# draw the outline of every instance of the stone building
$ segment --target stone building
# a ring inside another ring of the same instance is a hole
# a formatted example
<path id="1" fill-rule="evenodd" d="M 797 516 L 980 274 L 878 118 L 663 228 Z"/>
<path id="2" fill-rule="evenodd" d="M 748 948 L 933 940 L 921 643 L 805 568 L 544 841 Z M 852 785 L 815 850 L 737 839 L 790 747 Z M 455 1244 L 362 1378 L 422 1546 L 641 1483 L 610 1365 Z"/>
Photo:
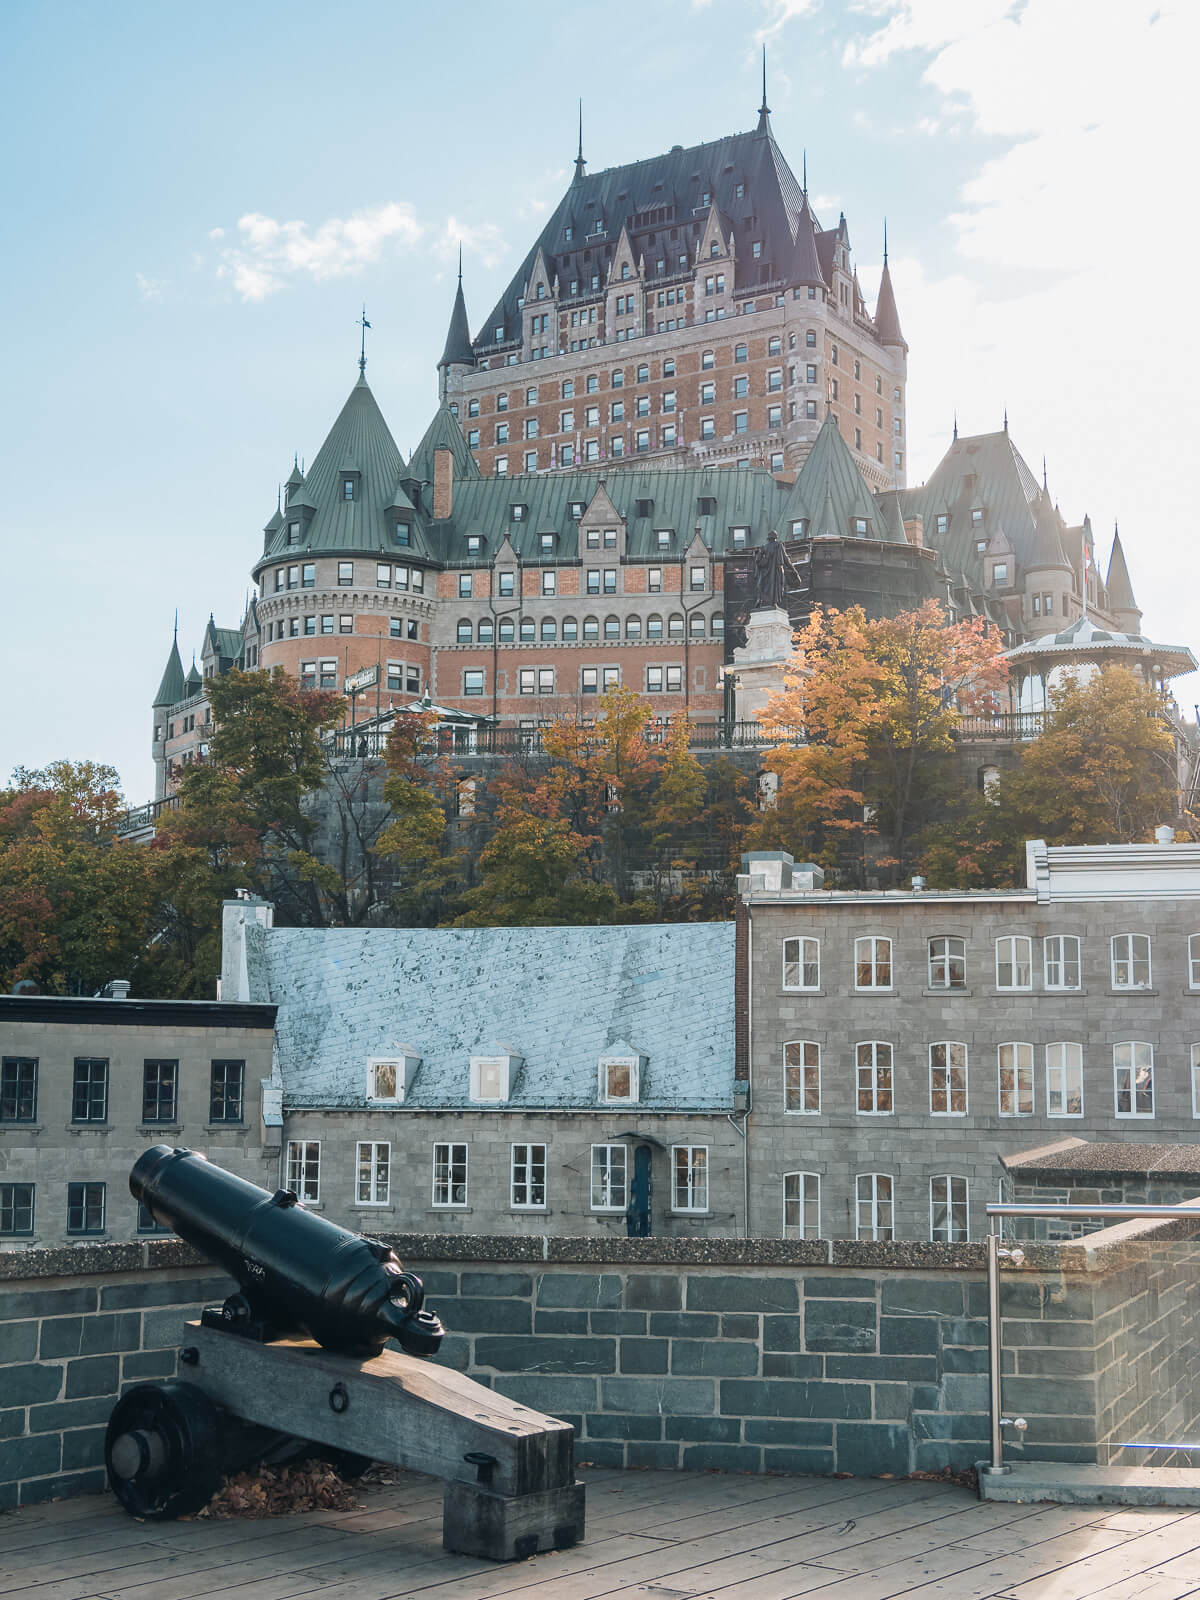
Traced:
<path id="1" fill-rule="evenodd" d="M 277 1008 L 274 1086 L 283 1098 L 283 1148 L 278 1180 L 332 1219 L 362 1232 L 567 1233 L 739 1234 L 744 1200 L 743 1142 L 735 1125 L 733 924 L 449 930 L 308 930 L 272 928 L 268 908 L 235 900 L 224 909 L 222 996 Z"/>
<path id="2" fill-rule="evenodd" d="M 819 869 L 794 867 L 788 856 L 748 857 L 740 919 L 749 1035 L 738 1070 L 749 1080 L 750 1232 L 767 1235 L 960 1240 L 986 1232 L 983 1206 L 997 1196 L 1000 1158 L 1065 1135 L 1142 1144 L 1194 1140 L 1200 1117 L 1200 846 L 1178 843 L 1048 848 L 1035 841 L 1028 846 L 1028 887 L 1015 891 L 853 893 L 822 890 Z"/>
<path id="3" fill-rule="evenodd" d="M 256 1183 L 274 1187 L 279 1148 L 277 1119 L 269 1101 L 263 1106 L 261 1084 L 272 1072 L 273 1005 L 104 998 L 82 999 L 0 995 L 0 1249 L 131 1240 L 160 1231 L 129 1194 L 128 1177 L 135 1160 L 151 1143 L 185 1144 Z M 127 995 L 128 984 L 112 984 L 113 993 Z"/>

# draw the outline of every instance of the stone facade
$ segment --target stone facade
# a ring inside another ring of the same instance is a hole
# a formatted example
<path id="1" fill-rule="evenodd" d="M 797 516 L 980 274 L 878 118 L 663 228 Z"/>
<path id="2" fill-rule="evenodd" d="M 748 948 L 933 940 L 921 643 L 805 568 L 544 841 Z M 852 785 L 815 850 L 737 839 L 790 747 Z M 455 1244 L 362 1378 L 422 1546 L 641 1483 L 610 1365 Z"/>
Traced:
<path id="1" fill-rule="evenodd" d="M 270 1076 L 275 1007 L 197 1002 L 29 998 L 0 996 L 0 1252 L 71 1242 L 130 1240 L 159 1231 L 129 1194 L 128 1177 L 135 1160 L 151 1143 L 186 1144 L 253 1182 L 274 1188 L 278 1157 L 278 1135 L 265 1137 L 260 1107 L 261 1082 Z"/>
<path id="2" fill-rule="evenodd" d="M 1033 850 L 1030 891 L 838 893 L 745 885 L 751 927 L 752 1107 L 749 1135 L 751 1233 L 844 1237 L 975 1238 L 986 1232 L 983 1206 L 996 1197 L 1000 1157 L 1069 1132 L 1106 1141 L 1195 1138 L 1200 1101 L 1200 901 L 1194 896 L 1200 853 L 1191 845 Z M 779 862 L 749 860 L 750 872 L 780 872 Z"/>

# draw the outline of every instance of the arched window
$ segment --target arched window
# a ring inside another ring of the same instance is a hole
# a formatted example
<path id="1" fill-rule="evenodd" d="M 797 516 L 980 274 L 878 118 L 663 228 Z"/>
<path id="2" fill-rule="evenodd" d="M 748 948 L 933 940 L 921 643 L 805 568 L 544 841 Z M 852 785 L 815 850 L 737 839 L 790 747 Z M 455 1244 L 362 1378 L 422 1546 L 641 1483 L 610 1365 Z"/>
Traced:
<path id="1" fill-rule="evenodd" d="M 554 618 L 543 618 L 540 624 L 540 638 L 542 642 L 551 642 L 555 641 L 557 634 L 557 626 Z"/>
<path id="2" fill-rule="evenodd" d="M 604 621 L 604 637 L 606 641 L 620 640 L 621 632 L 619 618 L 613 615 L 608 615 Z"/>
<path id="3" fill-rule="evenodd" d="M 565 617 L 562 623 L 562 642 L 575 642 L 578 637 L 578 622 L 574 617 Z"/>
<path id="4" fill-rule="evenodd" d="M 477 629 L 477 639 L 480 644 L 489 644 L 493 643 L 494 625 L 491 617 L 480 618 Z"/>
<path id="5" fill-rule="evenodd" d="M 519 631 L 521 643 L 531 643 L 535 641 L 535 623 L 533 618 L 523 616 L 520 620 Z"/>
<path id="6" fill-rule="evenodd" d="M 670 614 L 668 622 L 668 637 L 673 640 L 682 640 L 684 636 L 684 619 L 682 614 Z"/>
<path id="7" fill-rule="evenodd" d="M 702 354 L 701 366 L 703 370 L 711 370 L 714 366 L 714 352 L 711 350 L 704 350 Z"/>
<path id="8" fill-rule="evenodd" d="M 640 616 L 630 616 L 626 618 L 625 632 L 627 640 L 637 641 L 641 639 L 642 626 Z M 1200 942 L 1197 949 L 1200 950 Z M 1200 955 L 1197 960 L 1200 961 Z"/>
<path id="9" fill-rule="evenodd" d="M 598 620 L 595 616 L 584 617 L 583 626 L 583 637 L 585 641 L 597 640 L 599 636 L 599 627 Z"/>
<path id="10" fill-rule="evenodd" d="M 515 635 L 515 627 L 513 618 L 509 616 L 500 618 L 498 625 L 498 638 L 500 643 L 513 643 Z"/>
<path id="11" fill-rule="evenodd" d="M 647 638 L 651 640 L 660 640 L 663 636 L 663 624 L 661 614 L 651 614 L 647 620 Z"/>
<path id="12" fill-rule="evenodd" d="M 473 642 L 474 636 L 474 631 L 472 623 L 469 619 L 459 619 L 457 626 L 456 639 L 458 644 L 469 644 Z"/>
<path id="13" fill-rule="evenodd" d="M 691 637 L 701 639 L 705 638 L 705 619 L 702 613 L 697 612 L 690 615 L 689 622 L 689 630 Z"/>

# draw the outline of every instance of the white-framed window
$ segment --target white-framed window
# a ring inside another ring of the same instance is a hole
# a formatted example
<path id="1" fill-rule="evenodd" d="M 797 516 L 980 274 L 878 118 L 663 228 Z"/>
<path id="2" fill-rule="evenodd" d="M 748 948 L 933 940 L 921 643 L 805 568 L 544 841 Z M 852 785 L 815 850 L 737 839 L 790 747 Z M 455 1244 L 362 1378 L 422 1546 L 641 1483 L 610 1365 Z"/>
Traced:
<path id="1" fill-rule="evenodd" d="M 1188 940 L 1188 978 L 1189 986 L 1193 988 L 1200 988 L 1200 934 L 1192 934 Z"/>
<path id="2" fill-rule="evenodd" d="M 366 1065 L 367 1073 L 366 1095 L 369 1101 L 398 1103 L 404 1100 L 407 1088 L 418 1063 L 418 1058 L 408 1055 L 384 1058 L 369 1057 Z"/>
<path id="3" fill-rule="evenodd" d="M 997 1051 L 999 1112 L 1001 1116 L 1021 1116 L 1032 1115 L 1034 1111 L 1034 1055 L 1032 1043 L 1010 1042 L 999 1045 Z"/>
<path id="4" fill-rule="evenodd" d="M 360 1206 L 382 1206 L 388 1204 L 390 1191 L 390 1142 L 357 1142 L 356 1149 L 356 1204 Z"/>
<path id="5" fill-rule="evenodd" d="M 1149 989 L 1151 982 L 1151 949 L 1149 936 L 1142 934 L 1117 934 L 1111 938 L 1111 976 L 1113 989 Z"/>
<path id="6" fill-rule="evenodd" d="M 930 1239 L 935 1242 L 966 1242 L 969 1238 L 968 1186 L 966 1176 L 941 1174 L 930 1177 Z"/>
<path id="7" fill-rule="evenodd" d="M 792 1172 L 783 1175 L 784 1203 L 783 1238 L 816 1239 L 820 1237 L 820 1176 L 811 1172 Z"/>
<path id="8" fill-rule="evenodd" d="M 1028 990 L 1032 988 L 1032 942 L 1029 937 L 1012 935 L 998 938 L 995 945 L 996 985 L 999 990 Z"/>
<path id="9" fill-rule="evenodd" d="M 856 939 L 854 949 L 856 989 L 890 989 L 892 985 L 892 942 L 889 938 L 876 936 L 864 936 Z"/>
<path id="10" fill-rule="evenodd" d="M 965 964 L 965 939 L 955 936 L 935 936 L 928 940 L 928 982 L 930 988 L 945 989 L 963 989 L 966 983 Z"/>
<path id="11" fill-rule="evenodd" d="M 1115 1111 L 1117 1118 L 1152 1118 L 1154 1113 L 1153 1048 L 1150 1043 L 1135 1041 L 1115 1044 L 1113 1048 Z"/>
<path id="12" fill-rule="evenodd" d="M 820 941 L 813 937 L 798 937 L 783 940 L 783 978 L 782 987 L 786 990 L 818 990 L 820 986 Z"/>
<path id="13" fill-rule="evenodd" d="M 672 1148 L 673 1185 L 672 1190 L 672 1209 L 677 1212 L 703 1212 L 708 1210 L 708 1147 L 692 1145 L 677 1145 Z"/>
<path id="14" fill-rule="evenodd" d="M 1060 990 L 1075 990 L 1081 987 L 1081 954 L 1079 937 L 1071 935 L 1046 936 L 1043 942 L 1044 985 L 1047 989 Z"/>
<path id="15" fill-rule="evenodd" d="M 516 1209 L 542 1210 L 546 1208 L 546 1148 L 545 1144 L 523 1143 L 514 1143 L 511 1148 L 511 1208 Z"/>
<path id="16" fill-rule="evenodd" d="M 468 1189 L 468 1147 L 466 1143 L 435 1143 L 433 1155 L 433 1172 L 432 1203 L 434 1207 L 461 1207 L 467 1205 Z"/>
<path id="17" fill-rule="evenodd" d="M 937 1042 L 929 1046 L 930 1111 L 932 1115 L 965 1115 L 967 1111 L 967 1046 L 960 1042 Z"/>
<path id="18" fill-rule="evenodd" d="M 893 1112 L 893 1049 L 890 1043 L 878 1041 L 867 1041 L 856 1044 L 856 1109 L 859 1114 L 874 1115 L 885 1115 Z"/>
<path id="19" fill-rule="evenodd" d="M 1191 1049 L 1191 1081 L 1193 1117 L 1200 1118 L 1200 1044 L 1192 1044 Z"/>
<path id="20" fill-rule="evenodd" d="M 1045 1054 L 1046 1071 L 1045 1084 L 1047 1117 L 1082 1117 L 1084 1105 L 1083 1084 L 1083 1058 L 1082 1045 L 1077 1042 L 1060 1041 L 1047 1044 Z"/>
<path id="21" fill-rule="evenodd" d="M 894 1236 L 894 1205 L 893 1182 L 891 1175 L 880 1173 L 863 1173 L 856 1176 L 856 1237 L 861 1240 L 891 1241 Z"/>
<path id="22" fill-rule="evenodd" d="M 492 1057 L 470 1057 L 469 1097 L 471 1101 L 481 1103 L 502 1103 L 509 1099 L 510 1056 Z"/>
<path id="23" fill-rule="evenodd" d="M 601 1103 L 636 1103 L 639 1097 L 639 1059 L 634 1056 L 602 1056 L 599 1061 L 598 1084 L 598 1095 Z"/>
<path id="24" fill-rule="evenodd" d="M 812 1041 L 793 1041 L 784 1044 L 785 1111 L 817 1115 L 820 1111 L 820 1045 Z"/>
<path id="25" fill-rule="evenodd" d="M 598 1144 L 591 1146 L 591 1209 L 597 1211 L 625 1212 L 628 1201 L 628 1152 L 625 1144 Z"/>
<path id="26" fill-rule="evenodd" d="M 301 1202 L 316 1203 L 320 1201 L 320 1141 L 290 1140 L 287 1145 L 286 1162 L 286 1186 Z"/>

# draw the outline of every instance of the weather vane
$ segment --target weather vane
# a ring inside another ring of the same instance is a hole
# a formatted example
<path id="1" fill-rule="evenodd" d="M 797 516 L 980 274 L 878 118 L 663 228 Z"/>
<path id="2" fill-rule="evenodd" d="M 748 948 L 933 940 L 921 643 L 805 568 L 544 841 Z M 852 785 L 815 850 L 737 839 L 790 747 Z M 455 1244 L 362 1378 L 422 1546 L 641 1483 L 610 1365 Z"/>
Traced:
<path id="1" fill-rule="evenodd" d="M 365 306 L 364 302 L 361 317 L 355 322 L 361 329 L 360 358 L 359 362 L 360 374 L 365 376 L 366 359 L 365 354 L 365 332 L 373 326 L 366 317 Z"/>

